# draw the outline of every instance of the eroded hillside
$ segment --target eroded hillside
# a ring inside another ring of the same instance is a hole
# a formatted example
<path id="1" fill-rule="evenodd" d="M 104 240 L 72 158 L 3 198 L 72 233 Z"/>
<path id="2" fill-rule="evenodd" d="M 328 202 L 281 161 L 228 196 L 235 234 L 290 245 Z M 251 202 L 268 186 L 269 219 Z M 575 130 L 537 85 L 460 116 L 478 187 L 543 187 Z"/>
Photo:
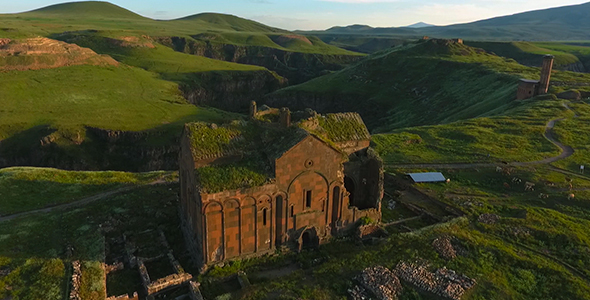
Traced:
<path id="1" fill-rule="evenodd" d="M 106 55 L 99 55 L 90 49 L 81 47 L 77 45 L 41 37 L 17 40 L 4 39 L 0 39 L 0 70 L 4 71 L 15 70 L 34 70 L 76 65 L 118 65 L 117 61 Z"/>

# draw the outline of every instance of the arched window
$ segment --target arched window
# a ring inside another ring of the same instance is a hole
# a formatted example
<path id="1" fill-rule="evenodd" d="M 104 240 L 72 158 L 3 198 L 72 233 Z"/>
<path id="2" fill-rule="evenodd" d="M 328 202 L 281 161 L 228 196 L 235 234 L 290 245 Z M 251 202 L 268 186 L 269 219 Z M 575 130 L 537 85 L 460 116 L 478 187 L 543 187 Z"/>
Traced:
<path id="1" fill-rule="evenodd" d="M 294 205 L 291 205 L 290 208 L 290 216 L 293 217 L 294 217 Z"/>
<path id="2" fill-rule="evenodd" d="M 263 218 L 263 226 L 267 226 L 267 218 L 268 210 L 269 209 L 265 208 L 262 210 Z"/>

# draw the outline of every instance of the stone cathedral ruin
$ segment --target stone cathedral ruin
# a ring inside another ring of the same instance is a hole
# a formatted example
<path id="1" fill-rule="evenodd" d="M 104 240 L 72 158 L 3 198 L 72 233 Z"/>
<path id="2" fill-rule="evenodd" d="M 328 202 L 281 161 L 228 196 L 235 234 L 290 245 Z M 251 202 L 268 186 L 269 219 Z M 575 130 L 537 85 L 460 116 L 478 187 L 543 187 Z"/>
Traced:
<path id="1" fill-rule="evenodd" d="M 185 125 L 181 143 L 180 163 L 181 213 L 185 238 L 197 264 L 203 268 L 229 260 L 258 256 L 274 252 L 278 249 L 297 251 L 326 242 L 329 237 L 339 235 L 354 227 L 355 222 L 364 217 L 380 222 L 383 191 L 383 161 L 369 146 L 371 137 L 361 117 L 356 113 L 340 113 L 321 115 L 312 110 L 291 113 L 287 108 L 276 109 L 263 106 L 259 111 L 252 101 L 249 121 L 237 121 L 223 125 L 192 123 Z"/>

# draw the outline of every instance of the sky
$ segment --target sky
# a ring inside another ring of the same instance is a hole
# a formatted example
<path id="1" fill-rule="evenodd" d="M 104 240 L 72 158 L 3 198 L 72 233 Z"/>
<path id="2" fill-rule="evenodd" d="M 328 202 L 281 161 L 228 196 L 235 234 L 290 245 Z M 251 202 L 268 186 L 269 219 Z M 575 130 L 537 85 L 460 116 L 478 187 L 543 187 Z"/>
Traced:
<path id="1" fill-rule="evenodd" d="M 110 0 L 110 2 L 145 16 L 157 19 L 172 19 L 203 12 L 227 13 L 258 21 L 271 26 L 292 30 L 321 30 L 336 26 L 359 24 L 369 25 L 375 27 L 394 27 L 405 26 L 419 22 L 424 22 L 437 25 L 445 25 L 468 22 L 533 10 L 584 3 L 590 0 L 445 0 Z M 58 3 L 70 1 L 42 0 L 0 0 L 0 13 L 10 13 L 26 11 Z"/>

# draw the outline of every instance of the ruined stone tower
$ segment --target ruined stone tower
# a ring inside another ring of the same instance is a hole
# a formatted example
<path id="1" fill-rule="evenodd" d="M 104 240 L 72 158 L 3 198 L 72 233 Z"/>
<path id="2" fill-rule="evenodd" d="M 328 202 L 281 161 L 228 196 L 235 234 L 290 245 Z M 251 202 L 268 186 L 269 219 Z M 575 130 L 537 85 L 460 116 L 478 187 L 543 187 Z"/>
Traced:
<path id="1" fill-rule="evenodd" d="M 534 97 L 538 95 L 543 95 L 548 93 L 554 59 L 554 55 L 545 55 L 543 61 L 541 72 L 540 80 L 536 80 L 522 79 L 520 80 L 517 92 L 517 100 L 523 100 L 528 99 Z"/>
<path id="2" fill-rule="evenodd" d="M 552 55 L 546 55 L 543 60 L 543 62 L 541 72 L 541 77 L 539 83 L 537 95 L 538 94 L 540 95 L 547 94 L 549 86 L 551 75 L 554 60 L 554 56 Z"/>

